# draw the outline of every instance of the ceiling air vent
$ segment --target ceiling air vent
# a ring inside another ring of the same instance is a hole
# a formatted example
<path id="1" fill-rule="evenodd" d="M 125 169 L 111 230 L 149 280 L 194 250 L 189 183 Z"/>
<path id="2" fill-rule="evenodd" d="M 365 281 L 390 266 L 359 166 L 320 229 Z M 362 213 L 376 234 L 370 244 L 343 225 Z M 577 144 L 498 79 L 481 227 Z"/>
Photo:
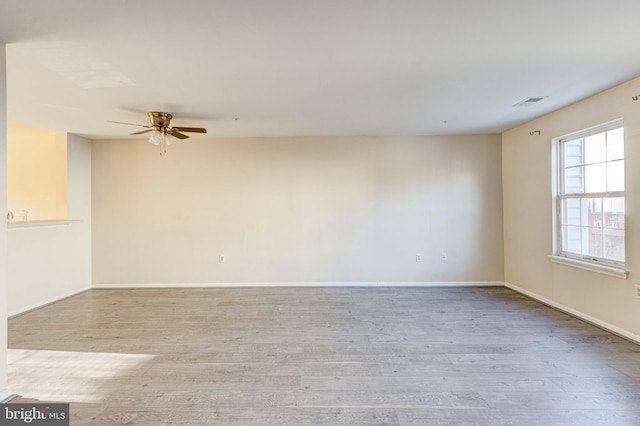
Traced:
<path id="1" fill-rule="evenodd" d="M 546 96 L 533 96 L 525 99 L 513 105 L 513 107 L 524 107 L 533 105 L 541 101 L 546 98 L 548 97 Z"/>

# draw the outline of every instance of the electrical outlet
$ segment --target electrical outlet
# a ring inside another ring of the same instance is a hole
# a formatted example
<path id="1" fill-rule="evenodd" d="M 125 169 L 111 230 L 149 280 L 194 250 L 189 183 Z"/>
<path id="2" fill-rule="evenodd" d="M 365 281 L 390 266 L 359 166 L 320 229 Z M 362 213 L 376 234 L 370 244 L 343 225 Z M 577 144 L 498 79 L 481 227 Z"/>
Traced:
<path id="1" fill-rule="evenodd" d="M 421 256 L 420 254 L 416 254 L 416 259 L 415 257 L 416 262 L 421 262 Z"/>
<path id="2" fill-rule="evenodd" d="M 446 252 L 442 252 L 441 255 L 441 261 L 445 261 L 447 260 L 447 256 Z"/>
<path id="3" fill-rule="evenodd" d="M 640 298 L 640 285 L 637 285 L 636 283 L 635 288 L 635 294 L 636 298 Z"/>
<path id="4" fill-rule="evenodd" d="M 223 255 L 219 255 L 218 261 L 220 262 L 218 263 L 224 263 L 225 261 L 225 256 Z"/>

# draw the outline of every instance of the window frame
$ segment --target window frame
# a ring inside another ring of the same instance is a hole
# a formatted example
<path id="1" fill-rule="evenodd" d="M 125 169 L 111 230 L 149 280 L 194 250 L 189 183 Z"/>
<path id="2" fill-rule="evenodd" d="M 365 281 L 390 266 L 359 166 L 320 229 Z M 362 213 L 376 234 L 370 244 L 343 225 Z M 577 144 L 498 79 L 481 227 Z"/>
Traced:
<path id="1" fill-rule="evenodd" d="M 625 190 L 620 191 L 586 192 L 571 194 L 565 194 L 565 143 L 621 128 L 624 133 L 624 119 L 618 119 L 562 136 L 554 139 L 555 148 L 554 175 L 554 195 L 555 199 L 554 208 L 555 212 L 554 241 L 554 255 L 565 259 L 603 267 L 624 269 L 626 262 L 626 228 L 623 229 L 625 241 L 625 262 L 609 258 L 570 252 L 563 249 L 563 215 L 562 204 L 563 200 L 572 199 L 609 198 L 621 197 L 625 203 Z M 622 161 L 626 160 L 623 155 Z M 623 138 L 623 149 L 625 140 Z M 583 162 L 583 166 L 587 163 Z"/>

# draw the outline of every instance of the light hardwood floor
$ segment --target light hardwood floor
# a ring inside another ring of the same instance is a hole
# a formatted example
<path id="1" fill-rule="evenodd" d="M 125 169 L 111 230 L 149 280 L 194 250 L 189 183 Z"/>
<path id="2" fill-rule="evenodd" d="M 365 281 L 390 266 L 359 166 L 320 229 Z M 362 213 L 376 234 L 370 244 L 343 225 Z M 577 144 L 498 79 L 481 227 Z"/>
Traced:
<path id="1" fill-rule="evenodd" d="M 258 425 L 347 424 L 381 424 L 636 425 L 640 424 L 640 346 L 632 343 L 503 288 L 244 288 L 226 289 L 94 290 L 9 320 L 9 385 L 22 397 L 15 402 L 33 400 L 71 402 L 72 424 L 254 424 Z"/>

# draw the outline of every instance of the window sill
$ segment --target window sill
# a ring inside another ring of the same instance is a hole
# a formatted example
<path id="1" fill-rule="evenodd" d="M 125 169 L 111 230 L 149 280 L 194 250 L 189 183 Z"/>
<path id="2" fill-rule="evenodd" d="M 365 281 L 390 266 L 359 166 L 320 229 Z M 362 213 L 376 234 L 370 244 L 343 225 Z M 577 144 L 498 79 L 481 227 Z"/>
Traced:
<path id="1" fill-rule="evenodd" d="M 74 223 L 79 223 L 84 222 L 81 220 L 42 220 L 38 221 L 21 221 L 13 222 L 7 225 L 7 229 L 20 229 L 40 227 L 65 226 Z"/>
<path id="2" fill-rule="evenodd" d="M 564 265 L 594 272 L 627 280 L 629 272 L 624 268 L 601 264 L 595 264 L 588 262 L 557 255 L 549 255 L 548 257 L 551 262 Z"/>

